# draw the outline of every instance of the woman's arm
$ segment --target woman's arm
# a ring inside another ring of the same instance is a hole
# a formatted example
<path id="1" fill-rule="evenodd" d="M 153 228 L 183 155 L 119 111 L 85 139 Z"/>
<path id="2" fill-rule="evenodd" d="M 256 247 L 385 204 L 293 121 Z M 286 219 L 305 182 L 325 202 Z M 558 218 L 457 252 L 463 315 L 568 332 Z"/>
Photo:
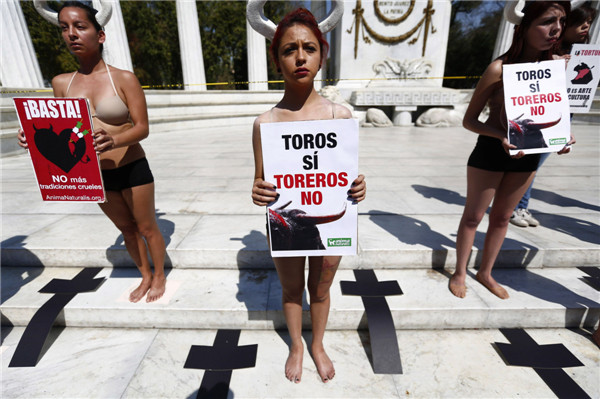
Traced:
<path id="1" fill-rule="evenodd" d="M 72 74 L 68 73 L 69 74 L 64 74 L 58 75 L 53 78 L 51 83 L 53 91 L 53 97 L 64 97 L 64 93 L 69 80 Z M 28 149 L 28 146 L 23 129 L 19 129 L 17 137 L 19 146 L 25 149 Z"/>
<path id="2" fill-rule="evenodd" d="M 259 206 L 265 206 L 276 199 L 277 195 L 276 190 L 277 187 L 273 184 L 264 181 L 264 177 L 262 151 L 260 133 L 260 124 L 264 118 L 264 114 L 256 119 L 253 125 L 252 141 L 255 164 L 254 182 L 252 189 L 252 197 L 253 203 Z"/>
<path id="3" fill-rule="evenodd" d="M 502 62 L 498 59 L 489 65 L 478 83 L 470 101 L 463 119 L 463 126 L 467 129 L 479 134 L 501 139 L 506 137 L 506 132 L 494 126 L 479 121 L 479 116 L 484 108 L 495 91 L 502 87 Z M 490 115 L 490 118 L 501 118 L 501 115 Z"/>
<path id="4" fill-rule="evenodd" d="M 509 154 L 509 150 L 518 148 L 514 145 L 509 143 L 506 130 L 497 127 L 501 125 L 501 120 L 506 117 L 503 112 L 497 114 L 499 111 L 493 114 L 491 112 L 489 118 L 493 123 L 483 123 L 479 121 L 479 116 L 487 103 L 497 90 L 502 90 L 502 60 L 495 60 L 486 69 L 483 75 L 477 85 L 463 119 L 463 127 L 476 133 L 487 136 L 499 139 L 506 153 Z M 526 154 L 520 150 L 516 155 L 512 155 L 513 158 L 520 158 Z"/>
<path id="5" fill-rule="evenodd" d="M 117 135 L 110 135 L 101 128 L 94 130 L 95 148 L 97 152 L 104 152 L 116 148 L 129 146 L 138 143 L 147 137 L 149 133 L 149 126 L 146 99 L 142 88 L 137 78 L 134 74 L 128 71 L 118 70 L 113 70 L 113 77 L 118 84 L 119 89 L 125 98 L 125 102 L 129 110 L 130 117 L 133 124 L 131 128 Z"/>

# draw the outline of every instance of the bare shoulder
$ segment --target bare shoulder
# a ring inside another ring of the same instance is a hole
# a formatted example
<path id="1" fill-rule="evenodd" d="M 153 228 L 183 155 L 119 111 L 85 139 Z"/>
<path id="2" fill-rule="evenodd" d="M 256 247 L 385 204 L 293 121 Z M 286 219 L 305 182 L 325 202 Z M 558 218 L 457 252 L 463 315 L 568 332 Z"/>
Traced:
<path id="1" fill-rule="evenodd" d="M 56 76 L 52 79 L 51 84 L 55 94 L 64 95 L 69 82 L 72 77 L 74 72 L 69 72 L 71 73 L 64 73 Z"/>
<path id="2" fill-rule="evenodd" d="M 124 86 L 129 86 L 133 85 L 138 86 L 140 85 L 138 78 L 131 72 L 127 70 L 120 69 L 113 66 L 109 65 L 111 76 L 113 80 Z"/>
<path id="3" fill-rule="evenodd" d="M 334 107 L 336 119 L 348 119 L 352 118 L 352 114 L 350 110 L 346 107 L 340 104 L 334 103 Z"/>
<path id="4" fill-rule="evenodd" d="M 260 124 L 269 122 L 270 118 L 269 117 L 269 113 L 272 111 L 270 110 L 263 113 L 256 118 L 253 124 L 253 129 L 254 131 L 258 131 L 260 126 Z"/>
<path id="5" fill-rule="evenodd" d="M 484 77 L 495 80 L 501 80 L 502 76 L 502 72 L 503 62 L 501 59 L 497 59 L 492 62 L 486 69 L 484 73 Z"/>

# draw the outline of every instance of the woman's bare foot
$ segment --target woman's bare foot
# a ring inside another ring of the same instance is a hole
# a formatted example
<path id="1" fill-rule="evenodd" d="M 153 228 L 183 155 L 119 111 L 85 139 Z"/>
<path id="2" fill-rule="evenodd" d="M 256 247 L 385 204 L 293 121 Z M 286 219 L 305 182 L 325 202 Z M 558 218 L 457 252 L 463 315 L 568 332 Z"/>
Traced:
<path id="1" fill-rule="evenodd" d="M 161 298 L 165 292 L 166 286 L 166 279 L 165 275 L 159 276 L 154 275 L 152 279 L 151 285 L 147 295 L 146 302 L 153 302 Z"/>
<path id="2" fill-rule="evenodd" d="M 324 383 L 326 383 L 330 380 L 334 378 L 335 374 L 335 370 L 332 362 L 326 353 L 323 347 L 312 350 L 312 354 L 315 364 L 317 368 L 317 371 L 321 378 Z"/>
<path id="3" fill-rule="evenodd" d="M 509 295 L 507 291 L 501 286 L 490 276 L 485 278 L 478 273 L 477 272 L 476 277 L 477 281 L 483 285 L 491 292 L 495 295 L 502 299 L 508 299 Z"/>
<path id="4" fill-rule="evenodd" d="M 285 375 L 287 379 L 298 384 L 301 380 L 302 372 L 303 354 L 304 346 L 300 344 L 296 346 L 292 345 L 291 349 L 290 349 L 288 358 L 285 365 Z"/>
<path id="5" fill-rule="evenodd" d="M 467 289 L 465 283 L 465 275 L 460 276 L 455 273 L 452 276 L 449 281 L 449 289 L 454 296 L 461 298 L 465 298 Z"/>
<path id="6" fill-rule="evenodd" d="M 142 278 L 142 282 L 140 284 L 136 289 L 131 292 L 129 298 L 130 302 L 136 303 L 140 301 L 149 290 L 151 286 L 152 282 L 152 278 L 151 276 L 149 277 L 144 277 Z"/>

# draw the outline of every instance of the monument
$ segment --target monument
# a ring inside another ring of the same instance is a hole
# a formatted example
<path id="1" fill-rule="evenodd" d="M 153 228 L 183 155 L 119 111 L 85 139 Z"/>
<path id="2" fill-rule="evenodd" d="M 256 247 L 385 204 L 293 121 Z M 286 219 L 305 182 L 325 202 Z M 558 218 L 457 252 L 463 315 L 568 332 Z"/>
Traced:
<path id="1" fill-rule="evenodd" d="M 417 106 L 452 106 L 461 102 L 461 95 L 455 90 L 442 88 L 451 12 L 451 0 L 352 0 L 346 7 L 341 26 L 337 28 L 332 39 L 335 77 L 339 80 L 337 87 L 354 107 L 393 107 L 392 119 L 394 124 L 404 126 L 412 124 L 412 112 L 417 110 Z"/>

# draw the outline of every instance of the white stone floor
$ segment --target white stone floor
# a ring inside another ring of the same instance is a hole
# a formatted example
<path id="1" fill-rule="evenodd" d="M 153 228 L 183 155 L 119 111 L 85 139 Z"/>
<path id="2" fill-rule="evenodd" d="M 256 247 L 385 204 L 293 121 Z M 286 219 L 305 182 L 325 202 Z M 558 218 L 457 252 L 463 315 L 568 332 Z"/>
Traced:
<path id="1" fill-rule="evenodd" d="M 500 330 L 398 330 L 397 335 L 403 370 L 402 375 L 374 374 L 367 351 L 362 344 L 369 339 L 366 332 L 329 330 L 325 336 L 325 344 L 336 368 L 336 377 L 327 384 L 321 383 L 309 353 L 305 350 L 302 382 L 295 385 L 284 378 L 283 365 L 287 356 L 289 338 L 285 332 L 243 330 L 238 345 L 258 345 L 256 367 L 232 371 L 229 398 L 514 398 L 547 398 L 556 397 L 532 368 L 508 366 L 495 350 L 494 342 L 509 343 Z M 23 329 L 19 327 L 3 331 L 2 356 L 2 398 L 195 398 L 205 371 L 182 368 L 192 345 L 212 346 L 216 331 L 210 330 L 78 328 L 72 327 L 53 331 L 53 343 L 35 368 L 6 368 Z M 540 345 L 563 343 L 585 366 L 563 369 L 592 399 L 600 396 L 600 352 L 584 333 L 566 329 L 526 329 L 527 333 Z"/>
<path id="2" fill-rule="evenodd" d="M 530 207 L 543 226 L 524 229 L 510 226 L 494 272 L 512 296 L 507 302 L 497 299 L 469 277 L 469 294 L 463 301 L 451 296 L 447 290 L 448 273 L 454 268 L 456 231 L 465 201 L 467 159 L 477 137 L 461 128 L 438 129 L 406 128 L 360 129 L 360 171 L 367 176 L 368 198 L 359 205 L 359 255 L 344 258 L 336 279 L 354 281 L 352 268 L 374 269 L 379 280 L 397 280 L 405 295 L 387 298 L 395 323 L 404 371 L 401 375 L 374 375 L 369 361 L 365 315 L 360 298 L 343 296 L 337 283 L 333 285 L 331 318 L 325 341 L 337 369 L 336 378 L 328 384 L 319 383 L 312 360 L 306 353 L 303 383 L 294 386 L 283 378 L 283 364 L 287 355 L 287 335 L 275 329 L 284 326 L 280 302 L 280 289 L 267 249 L 264 231 L 264 210 L 250 203 L 253 166 L 249 125 L 153 133 L 143 142 L 156 182 L 156 206 L 161 229 L 167 242 L 168 263 L 172 265 L 166 299 L 156 304 L 129 304 L 125 297 L 138 278 L 116 229 L 94 204 L 43 203 L 37 189 L 27 154 L 0 159 L 2 251 L 1 283 L 2 343 L 1 393 L 3 398 L 195 398 L 204 372 L 182 368 L 191 345 L 211 345 L 218 328 L 241 328 L 240 345 L 259 344 L 256 368 L 233 371 L 229 398 L 434 398 L 547 398 L 555 395 L 531 368 L 507 367 L 492 344 L 507 341 L 497 328 L 522 327 L 540 344 L 562 343 L 585 365 L 564 370 L 591 398 L 600 398 L 600 349 L 589 340 L 590 329 L 598 324 L 600 294 L 580 279 L 585 275 L 577 266 L 600 266 L 600 137 L 597 126 L 574 125 L 573 130 L 578 142 L 567 156 L 552 155 L 538 173 Z M 63 328 L 54 329 L 47 348 L 36 368 L 7 368 L 8 364 L 26 324 L 50 295 L 36 292 L 52 278 L 71 278 L 83 267 L 103 267 L 100 276 L 110 277 L 95 293 L 77 295 L 58 317 Z M 478 229 L 469 271 L 477 264 L 487 224 L 485 220 Z M 584 325 L 586 331 L 564 329 Z"/>

